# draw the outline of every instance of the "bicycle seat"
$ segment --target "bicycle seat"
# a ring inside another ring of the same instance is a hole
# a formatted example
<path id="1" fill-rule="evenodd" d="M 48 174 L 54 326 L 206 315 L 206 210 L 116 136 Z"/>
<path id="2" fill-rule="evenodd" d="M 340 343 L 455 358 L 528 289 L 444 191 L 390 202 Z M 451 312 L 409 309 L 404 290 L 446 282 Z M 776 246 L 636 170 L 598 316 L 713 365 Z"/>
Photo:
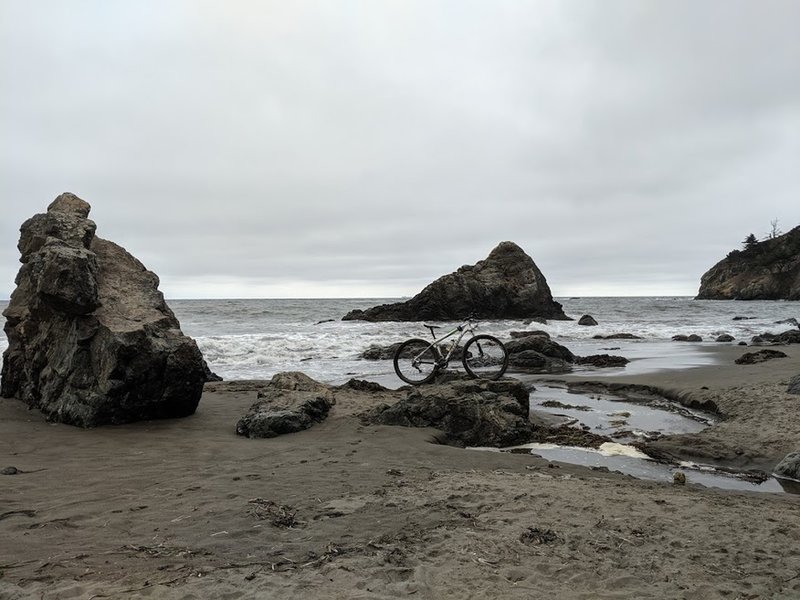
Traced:
<path id="1" fill-rule="evenodd" d="M 424 327 L 428 328 L 431 332 L 432 335 L 435 339 L 435 335 L 434 331 L 435 329 L 439 329 L 442 327 L 437 325 L 423 324 Z"/>

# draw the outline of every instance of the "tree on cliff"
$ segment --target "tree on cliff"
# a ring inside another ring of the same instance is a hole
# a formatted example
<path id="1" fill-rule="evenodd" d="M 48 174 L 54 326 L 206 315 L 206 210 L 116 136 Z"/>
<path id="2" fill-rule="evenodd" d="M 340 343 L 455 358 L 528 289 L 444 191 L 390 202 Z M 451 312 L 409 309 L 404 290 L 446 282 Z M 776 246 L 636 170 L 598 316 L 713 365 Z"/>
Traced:
<path id="1" fill-rule="evenodd" d="M 750 249 L 754 247 L 759 243 L 756 237 L 753 233 L 750 233 L 745 239 L 742 243 L 746 249 Z"/>

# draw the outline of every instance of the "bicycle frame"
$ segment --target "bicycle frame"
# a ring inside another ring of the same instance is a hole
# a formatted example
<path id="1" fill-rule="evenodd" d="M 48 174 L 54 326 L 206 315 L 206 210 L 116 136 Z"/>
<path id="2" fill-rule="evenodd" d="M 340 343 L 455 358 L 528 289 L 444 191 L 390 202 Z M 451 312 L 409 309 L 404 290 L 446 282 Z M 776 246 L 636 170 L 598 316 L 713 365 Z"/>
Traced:
<path id="1" fill-rule="evenodd" d="M 433 348 L 437 358 L 437 366 L 442 367 L 447 365 L 456 349 L 461 341 L 468 333 L 474 335 L 474 331 L 478 324 L 470 319 L 467 319 L 455 328 L 443 336 L 437 339 L 431 329 L 431 333 L 434 338 L 434 342 L 426 349 Z M 442 353 L 440 348 L 445 341 L 456 335 L 460 334 L 456 340 L 451 343 L 449 348 L 445 354 Z"/>

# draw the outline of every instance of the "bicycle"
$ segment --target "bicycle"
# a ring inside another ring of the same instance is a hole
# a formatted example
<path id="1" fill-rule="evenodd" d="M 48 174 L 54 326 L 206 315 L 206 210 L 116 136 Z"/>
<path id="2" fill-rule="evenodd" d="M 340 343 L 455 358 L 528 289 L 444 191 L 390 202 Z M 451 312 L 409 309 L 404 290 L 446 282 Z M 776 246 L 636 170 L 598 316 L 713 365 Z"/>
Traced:
<path id="1" fill-rule="evenodd" d="M 430 331 L 434 341 L 430 342 L 419 338 L 412 338 L 402 343 L 395 352 L 393 359 L 394 369 L 400 379 L 412 385 L 418 385 L 431 381 L 439 371 L 446 369 L 450 361 L 460 348 L 459 344 L 468 333 L 472 335 L 465 344 L 461 353 L 461 360 L 465 370 L 471 377 L 494 380 L 499 379 L 505 372 L 508 366 L 508 353 L 502 342 L 494 336 L 483 334 L 475 335 L 474 331 L 478 325 L 471 318 L 467 318 L 443 337 L 437 339 L 435 331 L 442 327 L 437 325 L 424 324 Z M 444 342 L 458 334 L 458 338 L 445 346 Z"/>

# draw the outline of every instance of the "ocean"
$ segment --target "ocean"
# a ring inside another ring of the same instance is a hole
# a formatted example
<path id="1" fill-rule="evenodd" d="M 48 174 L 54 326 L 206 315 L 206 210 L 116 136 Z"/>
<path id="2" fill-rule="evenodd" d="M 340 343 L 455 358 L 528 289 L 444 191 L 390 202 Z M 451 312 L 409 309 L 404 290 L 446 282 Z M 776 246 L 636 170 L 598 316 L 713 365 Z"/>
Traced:
<path id="1" fill-rule="evenodd" d="M 368 361 L 359 357 L 371 345 L 387 345 L 412 337 L 428 337 L 428 331 L 419 323 L 372 323 L 340 320 L 351 309 L 363 309 L 398 299 L 218 299 L 214 300 L 167 300 L 180 322 L 183 332 L 196 340 L 212 371 L 226 379 L 267 379 L 280 371 L 299 370 L 318 380 L 331 383 L 341 383 L 352 377 L 373 379 L 389 385 L 402 383 L 394 376 L 391 361 Z M 633 360 L 622 370 L 627 373 L 640 373 L 659 369 L 684 368 L 711 363 L 715 356 L 706 350 L 722 332 L 744 342 L 763 332 L 779 333 L 794 326 L 775 322 L 791 318 L 800 319 L 800 302 L 762 301 L 711 301 L 682 297 L 585 297 L 581 298 L 557 298 L 573 321 L 550 321 L 545 324 L 506 320 L 481 322 L 478 331 L 507 339 L 511 330 L 542 329 L 578 355 L 617 354 Z M 642 340 L 595 340 L 592 336 L 627 332 L 639 336 Z M 696 334 L 704 338 L 702 343 L 672 342 L 671 337 L 677 334 Z M 593 315 L 598 326 L 579 326 L 576 320 L 585 314 Z M 8 346 L 5 336 L 0 336 L 0 352 Z M 621 373 L 616 369 L 607 369 L 596 373 Z"/>

